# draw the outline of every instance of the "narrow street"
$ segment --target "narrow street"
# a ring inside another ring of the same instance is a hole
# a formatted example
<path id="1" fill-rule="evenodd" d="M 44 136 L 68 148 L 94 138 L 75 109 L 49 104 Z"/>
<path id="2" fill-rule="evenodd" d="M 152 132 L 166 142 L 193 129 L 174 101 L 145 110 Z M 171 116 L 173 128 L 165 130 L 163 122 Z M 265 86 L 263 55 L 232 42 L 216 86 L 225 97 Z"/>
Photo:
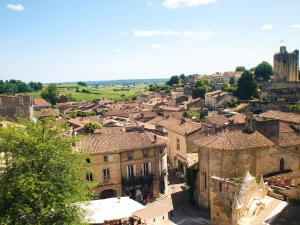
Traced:
<path id="1" fill-rule="evenodd" d="M 154 202 L 147 204 L 145 209 L 134 214 L 140 217 L 142 221 L 147 223 L 147 225 L 158 225 L 162 224 L 169 225 L 179 224 L 186 225 L 206 225 L 210 224 L 209 215 L 208 211 L 204 211 L 197 207 L 190 204 L 189 194 L 187 184 L 183 183 L 174 182 L 174 177 L 170 183 L 168 196 Z"/>

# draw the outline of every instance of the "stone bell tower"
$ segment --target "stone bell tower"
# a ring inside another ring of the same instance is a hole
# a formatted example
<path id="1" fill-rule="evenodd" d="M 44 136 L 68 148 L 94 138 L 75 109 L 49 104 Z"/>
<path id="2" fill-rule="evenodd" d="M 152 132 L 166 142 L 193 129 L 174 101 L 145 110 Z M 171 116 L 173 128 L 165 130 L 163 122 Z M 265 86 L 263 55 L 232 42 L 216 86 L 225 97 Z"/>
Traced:
<path id="1" fill-rule="evenodd" d="M 299 65 L 299 52 L 298 50 L 294 50 L 294 51 L 290 53 L 287 51 L 285 46 L 281 46 L 280 48 L 280 52 L 275 54 L 274 57 L 274 81 L 277 82 L 295 82 L 299 81 L 299 71 L 298 73 Z"/>

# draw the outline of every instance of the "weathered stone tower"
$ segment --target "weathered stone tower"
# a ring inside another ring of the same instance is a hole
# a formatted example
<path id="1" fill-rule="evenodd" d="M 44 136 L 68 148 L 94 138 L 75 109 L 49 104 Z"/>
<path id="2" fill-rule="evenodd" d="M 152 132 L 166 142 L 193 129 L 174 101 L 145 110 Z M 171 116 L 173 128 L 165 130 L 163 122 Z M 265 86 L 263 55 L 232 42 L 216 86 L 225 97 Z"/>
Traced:
<path id="1" fill-rule="evenodd" d="M 299 74 L 298 70 L 299 66 L 299 51 L 295 49 L 292 53 L 288 53 L 285 46 L 281 46 L 280 48 L 280 52 L 275 54 L 274 57 L 274 81 L 277 82 L 286 82 L 284 81 L 292 82 L 299 81 Z"/>

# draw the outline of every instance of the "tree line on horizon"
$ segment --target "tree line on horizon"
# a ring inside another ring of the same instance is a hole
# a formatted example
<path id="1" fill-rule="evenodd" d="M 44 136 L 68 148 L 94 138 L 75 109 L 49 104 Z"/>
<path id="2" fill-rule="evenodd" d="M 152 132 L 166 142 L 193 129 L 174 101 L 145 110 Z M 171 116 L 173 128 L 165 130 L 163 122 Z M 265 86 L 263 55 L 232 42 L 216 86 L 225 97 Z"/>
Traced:
<path id="1" fill-rule="evenodd" d="M 34 82 L 32 81 L 28 83 L 26 83 L 20 80 L 11 79 L 9 80 L 0 80 L 0 94 L 14 94 L 23 93 L 34 92 L 39 91 L 43 89 L 43 84 L 40 82 Z"/>

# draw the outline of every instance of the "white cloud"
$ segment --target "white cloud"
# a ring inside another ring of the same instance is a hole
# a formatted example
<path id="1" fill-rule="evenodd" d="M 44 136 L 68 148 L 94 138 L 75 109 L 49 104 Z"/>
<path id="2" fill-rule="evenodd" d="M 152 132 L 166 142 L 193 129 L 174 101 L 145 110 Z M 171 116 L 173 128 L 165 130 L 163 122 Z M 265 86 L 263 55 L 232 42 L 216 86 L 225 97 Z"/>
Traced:
<path id="1" fill-rule="evenodd" d="M 273 25 L 267 24 L 264 25 L 260 28 L 264 31 L 270 31 L 274 29 Z"/>
<path id="2" fill-rule="evenodd" d="M 168 8 L 173 9 L 184 6 L 187 7 L 193 7 L 201 5 L 205 5 L 213 3 L 214 3 L 218 0 L 164 0 L 163 3 L 164 6 Z"/>
<path id="3" fill-rule="evenodd" d="M 300 29 L 300 24 L 294 24 L 289 26 L 292 28 L 299 29 Z"/>
<path id="4" fill-rule="evenodd" d="M 151 48 L 155 49 L 160 48 L 164 48 L 165 46 L 161 44 L 154 44 L 150 46 Z"/>
<path id="5" fill-rule="evenodd" d="M 25 10 L 24 6 L 21 4 L 8 4 L 7 6 L 7 10 L 8 9 L 15 11 L 19 11 L 18 12 Z"/>
<path id="6" fill-rule="evenodd" d="M 167 30 L 163 31 L 159 30 L 136 30 L 132 33 L 136 36 L 141 37 L 145 37 L 164 36 L 183 37 L 193 38 L 200 39 L 207 39 L 213 37 L 215 34 L 213 32 L 209 31 L 200 32 L 188 31 L 190 30 L 179 32 L 181 31 Z"/>
<path id="7" fill-rule="evenodd" d="M 120 35 L 124 36 L 128 35 L 128 32 L 120 32 Z"/>

